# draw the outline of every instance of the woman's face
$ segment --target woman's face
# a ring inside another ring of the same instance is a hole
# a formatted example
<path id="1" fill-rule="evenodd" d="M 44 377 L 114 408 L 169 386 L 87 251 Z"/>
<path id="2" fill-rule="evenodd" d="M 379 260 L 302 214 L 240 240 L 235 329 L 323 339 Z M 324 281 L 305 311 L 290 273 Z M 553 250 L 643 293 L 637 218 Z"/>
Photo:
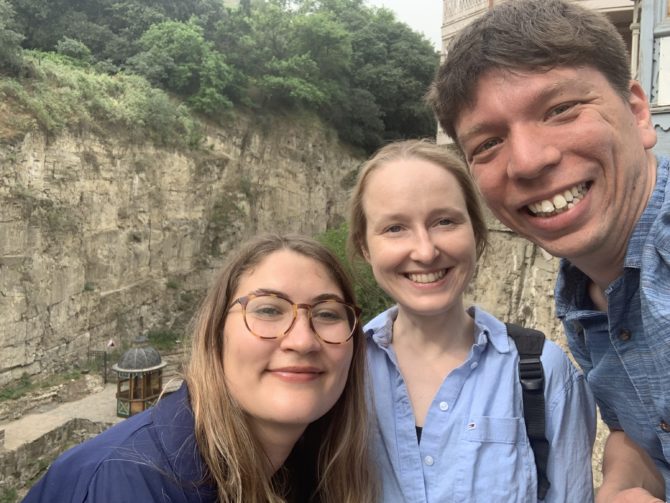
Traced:
<path id="1" fill-rule="evenodd" d="M 443 167 L 423 159 L 412 158 L 393 160 L 378 167 L 369 175 L 363 195 L 363 208 L 367 219 L 366 240 L 367 249 L 365 255 L 380 286 L 398 303 L 401 309 L 421 315 L 435 315 L 456 308 L 462 309 L 462 295 L 473 275 L 476 265 L 476 242 L 463 193 L 455 177 Z"/>
<path id="2" fill-rule="evenodd" d="M 299 309 L 297 319 L 289 333 L 279 339 L 263 340 L 250 333 L 245 324 L 242 306 L 236 303 L 229 311 L 224 328 L 224 370 L 227 385 L 233 397 L 248 415 L 253 429 L 258 433 L 288 428 L 301 433 L 307 425 L 322 416 L 333 407 L 344 389 L 353 353 L 353 340 L 337 345 L 325 344 L 311 330 L 306 309 Z M 324 299 L 344 300 L 342 291 L 322 264 L 310 258 L 289 250 L 279 250 L 268 255 L 254 268 L 242 276 L 233 300 L 243 296 L 271 292 L 284 297 L 297 304 L 311 304 Z"/>

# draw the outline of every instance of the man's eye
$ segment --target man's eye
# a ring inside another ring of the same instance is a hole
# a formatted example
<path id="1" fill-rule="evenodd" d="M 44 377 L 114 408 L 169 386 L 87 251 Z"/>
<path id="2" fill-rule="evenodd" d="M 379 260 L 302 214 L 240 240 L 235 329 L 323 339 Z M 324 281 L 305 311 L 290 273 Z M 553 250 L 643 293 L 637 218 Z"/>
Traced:
<path id="1" fill-rule="evenodd" d="M 562 114 L 571 109 L 575 106 L 576 103 L 572 102 L 568 103 L 564 103 L 557 106 L 550 110 L 548 114 L 549 117 L 557 116 Z"/>
<path id="2" fill-rule="evenodd" d="M 473 151 L 473 155 L 476 155 L 484 152 L 494 147 L 500 143 L 502 141 L 498 138 L 492 138 L 487 140 L 482 143 Z"/>

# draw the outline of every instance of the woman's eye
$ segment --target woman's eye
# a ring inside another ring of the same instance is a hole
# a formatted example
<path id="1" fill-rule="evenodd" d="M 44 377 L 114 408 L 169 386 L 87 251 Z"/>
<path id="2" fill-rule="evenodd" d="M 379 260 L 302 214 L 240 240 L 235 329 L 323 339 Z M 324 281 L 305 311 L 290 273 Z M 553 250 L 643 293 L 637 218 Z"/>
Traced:
<path id="1" fill-rule="evenodd" d="M 321 309 L 312 313 L 312 317 L 316 322 L 330 323 L 342 321 L 345 317 L 344 314 L 338 311 L 329 309 Z"/>
<path id="2" fill-rule="evenodd" d="M 454 223 L 451 219 L 447 218 L 443 218 L 438 221 L 438 225 L 443 226 L 448 226 L 453 224 Z"/>
<path id="3" fill-rule="evenodd" d="M 280 317 L 285 313 L 278 306 L 268 305 L 262 306 L 255 306 L 251 312 L 253 316 L 267 319 Z"/>
<path id="4" fill-rule="evenodd" d="M 403 228 L 399 225 L 392 225 L 385 228 L 385 232 L 390 233 L 396 233 L 401 231 L 402 229 Z"/>

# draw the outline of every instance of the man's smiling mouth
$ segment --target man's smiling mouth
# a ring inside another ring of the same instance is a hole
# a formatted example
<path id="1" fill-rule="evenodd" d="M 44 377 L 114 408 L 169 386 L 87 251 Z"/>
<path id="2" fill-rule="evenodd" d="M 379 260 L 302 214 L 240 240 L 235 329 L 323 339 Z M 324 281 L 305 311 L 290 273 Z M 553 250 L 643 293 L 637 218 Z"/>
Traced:
<path id="1" fill-rule="evenodd" d="M 557 215 L 566 211 L 574 207 L 581 201 L 588 191 L 590 187 L 590 183 L 581 183 L 573 187 L 555 195 L 551 199 L 547 199 L 534 203 L 529 204 L 526 208 L 533 216 L 540 217 L 548 217 Z"/>

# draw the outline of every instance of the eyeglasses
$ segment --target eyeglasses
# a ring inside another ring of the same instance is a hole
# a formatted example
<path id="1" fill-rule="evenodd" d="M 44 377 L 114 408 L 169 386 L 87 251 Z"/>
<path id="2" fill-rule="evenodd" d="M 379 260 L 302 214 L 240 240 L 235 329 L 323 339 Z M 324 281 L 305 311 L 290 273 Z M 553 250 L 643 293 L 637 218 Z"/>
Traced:
<path id="1" fill-rule="evenodd" d="M 311 329 L 323 342 L 330 344 L 343 344 L 350 340 L 354 333 L 361 310 L 356 306 L 332 299 L 321 301 L 314 304 L 297 304 L 276 294 L 269 293 L 257 295 L 252 294 L 236 299 L 231 305 L 238 303 L 242 306 L 245 325 L 252 334 L 262 339 L 276 339 L 284 336 L 291 330 L 295 323 L 299 309 L 306 309 Z"/>

